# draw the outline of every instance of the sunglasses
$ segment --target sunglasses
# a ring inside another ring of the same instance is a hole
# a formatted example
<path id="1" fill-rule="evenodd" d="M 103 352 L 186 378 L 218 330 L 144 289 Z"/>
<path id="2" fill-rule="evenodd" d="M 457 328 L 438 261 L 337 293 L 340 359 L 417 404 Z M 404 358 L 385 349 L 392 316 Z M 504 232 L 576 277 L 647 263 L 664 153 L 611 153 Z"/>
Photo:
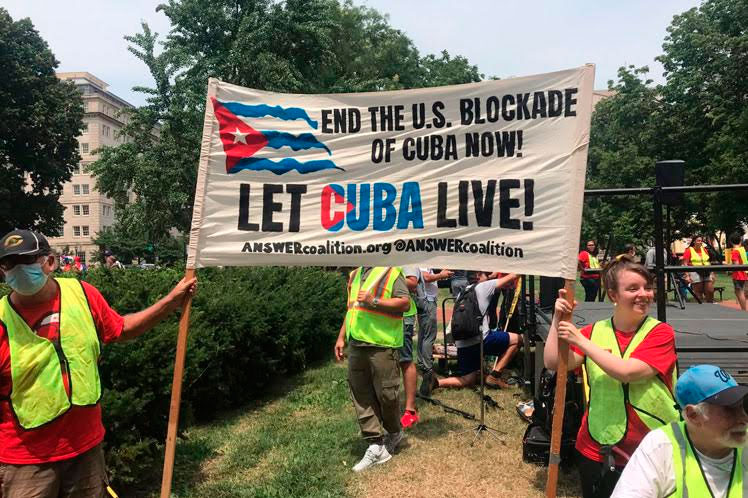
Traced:
<path id="1" fill-rule="evenodd" d="M 15 266 L 20 265 L 27 265 L 32 264 L 36 262 L 42 257 L 46 257 L 48 255 L 15 255 L 9 256 L 0 261 L 0 269 L 6 272 L 12 270 Z"/>

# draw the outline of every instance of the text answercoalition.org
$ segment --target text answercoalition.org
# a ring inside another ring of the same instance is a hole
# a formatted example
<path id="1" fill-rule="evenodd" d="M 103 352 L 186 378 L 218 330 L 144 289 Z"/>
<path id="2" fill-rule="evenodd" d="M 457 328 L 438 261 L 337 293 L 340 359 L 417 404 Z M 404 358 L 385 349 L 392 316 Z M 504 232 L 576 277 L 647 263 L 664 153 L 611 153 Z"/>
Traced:
<path id="1" fill-rule="evenodd" d="M 240 252 L 246 253 L 322 255 L 329 254 L 341 255 L 352 254 L 369 254 L 380 253 L 388 256 L 392 251 L 399 252 L 440 252 L 489 255 L 501 257 L 518 258 L 524 258 L 523 248 L 510 246 L 503 242 L 499 243 L 492 241 L 477 243 L 465 242 L 461 239 L 447 238 L 424 238 L 422 239 L 399 239 L 391 243 L 375 243 L 366 245 L 350 244 L 340 241 L 327 241 L 323 244 L 303 244 L 299 242 L 246 242 Z"/>

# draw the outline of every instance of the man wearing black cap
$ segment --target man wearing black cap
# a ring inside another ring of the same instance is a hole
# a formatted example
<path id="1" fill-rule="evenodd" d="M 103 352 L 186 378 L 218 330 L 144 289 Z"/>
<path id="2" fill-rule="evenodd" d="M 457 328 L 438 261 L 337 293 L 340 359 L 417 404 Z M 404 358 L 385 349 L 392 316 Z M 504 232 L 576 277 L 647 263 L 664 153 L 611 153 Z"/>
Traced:
<path id="1" fill-rule="evenodd" d="M 101 344 L 132 339 L 148 330 L 181 305 L 185 296 L 196 291 L 196 279 L 181 280 L 169 294 L 147 309 L 123 317 L 111 309 L 97 289 L 84 282 L 69 278 L 49 278 L 57 263 L 47 241 L 41 234 L 26 230 L 16 230 L 0 238 L 0 269 L 12 291 L 0 300 L 0 495 L 4 498 L 39 497 L 102 497 L 105 492 L 106 475 L 101 444 L 104 437 L 100 406 L 101 390 L 98 366 Z"/>
<path id="2" fill-rule="evenodd" d="M 684 421 L 672 423 L 649 433 L 642 441 L 625 468 L 612 495 L 613 498 L 639 498 L 690 497 L 733 498 L 748 497 L 748 463 L 745 459 L 745 447 L 748 442 L 748 386 L 738 385 L 732 377 L 718 366 L 699 365 L 690 368 L 677 380 L 675 392 Z"/>

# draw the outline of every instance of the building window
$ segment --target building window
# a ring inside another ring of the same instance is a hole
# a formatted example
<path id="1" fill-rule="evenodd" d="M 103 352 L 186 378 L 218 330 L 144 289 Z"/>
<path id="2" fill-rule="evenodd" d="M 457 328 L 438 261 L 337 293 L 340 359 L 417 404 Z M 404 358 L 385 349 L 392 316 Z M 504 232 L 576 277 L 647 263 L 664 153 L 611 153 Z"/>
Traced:
<path id="1" fill-rule="evenodd" d="M 81 212 L 81 206 L 79 205 L 73 205 L 73 212 L 74 216 L 80 216 Z"/>
<path id="2" fill-rule="evenodd" d="M 79 226 L 73 226 L 73 236 L 76 237 L 80 237 L 81 235 L 81 227 Z"/>
<path id="3" fill-rule="evenodd" d="M 102 135 L 109 138 L 111 129 L 110 126 L 106 125 L 102 125 Z"/>
<path id="4" fill-rule="evenodd" d="M 82 235 L 85 237 L 89 236 L 89 226 L 82 226 Z"/>
<path id="5" fill-rule="evenodd" d="M 87 123 L 83 123 L 82 128 L 82 133 L 87 133 L 89 130 L 89 124 Z"/>
<path id="6" fill-rule="evenodd" d="M 82 195 L 88 195 L 89 193 L 89 185 L 87 184 L 83 184 L 81 185 L 82 189 Z"/>
<path id="7" fill-rule="evenodd" d="M 81 153 L 88 153 L 89 151 L 89 144 L 87 143 L 81 143 L 80 146 Z"/>
<path id="8" fill-rule="evenodd" d="M 112 213 L 112 209 L 111 206 L 107 205 L 102 205 L 102 216 L 106 217 L 110 217 Z"/>
<path id="9" fill-rule="evenodd" d="M 89 102 L 84 100 L 83 103 L 83 108 L 84 112 L 88 112 L 89 108 Z"/>
<path id="10" fill-rule="evenodd" d="M 82 214 L 83 216 L 87 216 L 90 214 L 89 209 L 89 205 L 83 205 L 81 206 L 82 210 Z"/>
<path id="11" fill-rule="evenodd" d="M 81 195 L 81 189 L 79 184 L 74 184 L 73 187 L 73 194 L 77 196 L 77 195 Z"/>

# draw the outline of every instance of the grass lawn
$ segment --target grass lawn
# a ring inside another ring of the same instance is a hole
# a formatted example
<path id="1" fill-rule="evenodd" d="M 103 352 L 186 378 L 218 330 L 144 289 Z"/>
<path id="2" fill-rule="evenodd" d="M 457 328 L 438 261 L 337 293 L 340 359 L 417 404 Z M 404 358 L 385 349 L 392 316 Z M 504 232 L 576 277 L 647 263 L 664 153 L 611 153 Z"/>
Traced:
<path id="1" fill-rule="evenodd" d="M 370 496 L 455 497 L 544 497 L 545 468 L 522 463 L 521 439 L 526 426 L 515 413 L 514 406 L 520 398 L 520 390 L 488 392 L 502 408 L 486 410 L 486 424 L 506 432 L 501 442 L 484 436 L 471 448 L 472 434 L 458 435 L 462 431 L 469 430 L 475 423 L 431 405 L 419 405 L 421 422 L 407 432 L 407 441 L 391 461 L 361 474 L 352 473 L 351 468 L 364 453 L 366 446 L 360 438 L 348 392 L 345 364 L 329 362 L 315 367 L 276 386 L 266 399 L 252 403 L 211 424 L 192 427 L 178 443 L 173 495 L 179 497 L 366 497 Z M 435 397 L 453 406 L 479 415 L 478 396 L 471 390 L 437 391 Z M 559 496 L 580 496 L 576 473 L 561 472 Z"/>

